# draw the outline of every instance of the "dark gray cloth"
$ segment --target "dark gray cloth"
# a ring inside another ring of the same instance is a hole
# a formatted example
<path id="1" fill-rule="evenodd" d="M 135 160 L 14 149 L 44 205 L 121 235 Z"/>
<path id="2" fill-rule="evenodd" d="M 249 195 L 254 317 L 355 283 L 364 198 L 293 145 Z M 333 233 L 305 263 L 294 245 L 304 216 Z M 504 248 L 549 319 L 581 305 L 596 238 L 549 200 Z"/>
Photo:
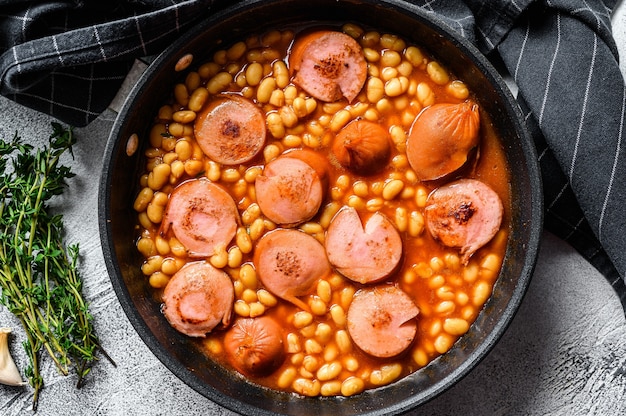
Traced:
<path id="1" fill-rule="evenodd" d="M 626 167 L 623 137 L 626 96 L 610 19 L 615 0 L 411 0 L 417 5 L 443 21 L 478 47 L 502 72 L 512 75 L 519 88 L 519 102 L 536 143 L 544 182 L 546 228 L 571 244 L 601 272 L 613 286 L 626 308 L 626 250 L 626 218 L 619 209 L 626 204 Z M 85 126 L 107 107 L 135 59 L 158 53 L 187 28 L 227 3 L 209 0 L 176 0 L 57 1 L 0 0 L 0 93 L 17 102 L 46 113 L 74 126 Z"/>
<path id="2" fill-rule="evenodd" d="M 544 180 L 546 227 L 569 242 L 603 273 L 616 290 L 623 304 L 626 305 L 626 292 L 623 279 L 626 274 L 626 218 L 622 208 L 626 200 L 626 155 L 623 137 L 626 91 L 618 63 L 618 53 L 611 31 L 610 13 L 616 2 L 595 0 L 555 0 L 544 3 L 533 3 L 495 48 L 519 87 L 522 105 L 527 111 L 529 126 L 534 131 Z"/>
<path id="3" fill-rule="evenodd" d="M 194 23 L 207 16 L 212 6 L 213 0 L 170 1 L 166 0 L 55 1 L 0 0 L 0 94 L 26 106 L 51 115 L 74 126 L 85 126 L 106 109 L 126 76 L 135 59 L 159 53 Z"/>

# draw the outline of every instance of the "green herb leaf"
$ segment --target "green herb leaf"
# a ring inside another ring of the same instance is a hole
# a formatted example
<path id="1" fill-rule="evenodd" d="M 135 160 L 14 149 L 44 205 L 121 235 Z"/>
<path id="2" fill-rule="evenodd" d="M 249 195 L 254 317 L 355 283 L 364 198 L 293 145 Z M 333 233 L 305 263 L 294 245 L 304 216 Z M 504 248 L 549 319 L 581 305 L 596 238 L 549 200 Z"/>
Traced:
<path id="1" fill-rule="evenodd" d="M 0 288 L 2 292 L 0 302 L 19 318 L 26 333 L 27 341 L 23 344 L 30 361 L 25 374 L 34 390 L 33 406 L 36 410 L 40 391 L 44 383 L 39 371 L 39 359 L 44 353 L 53 360 L 60 373 L 68 374 L 71 367 L 79 376 L 78 387 L 89 372 L 91 366 L 97 359 L 94 351 L 99 350 L 112 362 L 107 354 L 101 348 L 93 327 L 93 320 L 81 292 L 82 284 L 77 267 L 78 245 L 65 246 L 62 239 L 63 231 L 63 220 L 61 215 L 51 215 L 46 204 L 52 197 L 62 194 L 66 186 L 66 180 L 74 176 L 69 168 L 58 163 L 61 155 L 68 151 L 73 157 L 72 148 L 76 141 L 71 129 L 67 129 L 57 123 L 52 123 L 53 132 L 49 138 L 48 146 L 36 150 L 33 146 L 22 143 L 16 132 L 11 141 L 0 140 Z"/>

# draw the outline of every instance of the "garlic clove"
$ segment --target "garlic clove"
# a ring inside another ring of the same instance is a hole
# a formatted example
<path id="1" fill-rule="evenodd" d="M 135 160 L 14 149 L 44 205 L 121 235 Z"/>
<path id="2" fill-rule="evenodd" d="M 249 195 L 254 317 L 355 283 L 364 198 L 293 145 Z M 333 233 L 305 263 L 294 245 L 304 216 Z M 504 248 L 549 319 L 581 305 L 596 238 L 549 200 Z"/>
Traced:
<path id="1" fill-rule="evenodd" d="M 8 334 L 12 332 L 11 328 L 3 327 L 0 330 L 0 383 L 3 384 L 13 386 L 21 386 L 29 384 L 23 380 L 11 355 L 10 354 L 8 346 Z"/>

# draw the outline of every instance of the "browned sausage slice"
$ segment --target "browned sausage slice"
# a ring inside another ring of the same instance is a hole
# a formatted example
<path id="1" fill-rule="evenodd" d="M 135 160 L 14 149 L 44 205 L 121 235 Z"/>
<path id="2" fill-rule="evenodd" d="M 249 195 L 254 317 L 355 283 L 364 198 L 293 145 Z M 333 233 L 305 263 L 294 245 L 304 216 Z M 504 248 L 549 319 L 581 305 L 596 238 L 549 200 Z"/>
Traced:
<path id="1" fill-rule="evenodd" d="M 294 149 L 286 152 L 280 157 L 291 157 L 296 158 L 306 163 L 315 170 L 320 179 L 321 179 L 324 190 L 328 184 L 328 179 L 330 164 L 327 158 L 318 152 L 308 149 L 298 148 L 300 149 Z"/>
<path id="2" fill-rule="evenodd" d="M 219 325 L 227 326 L 230 322 L 234 299 L 234 292 L 233 285 L 228 275 L 224 272 L 203 261 L 189 263 L 172 276 L 164 291 L 163 298 L 164 303 L 163 312 L 169 323 L 178 331 L 192 337 L 203 337 Z"/>
<path id="3" fill-rule="evenodd" d="M 266 234 L 258 241 L 254 253 L 254 261 L 259 279 L 268 290 L 277 296 L 307 311 L 309 306 L 296 297 L 308 294 L 315 286 L 318 280 L 328 275 L 331 271 L 323 246 L 313 237 L 298 230 L 292 229 L 277 229 Z"/>
<path id="4" fill-rule="evenodd" d="M 389 159 L 391 152 L 391 144 L 389 133 L 379 124 L 366 120 L 359 119 L 351 122 L 342 129 L 337 135 L 332 147 L 332 151 L 338 162 L 345 168 L 362 175 L 368 175 L 376 173 L 383 169 L 386 165 Z"/>
<path id="5" fill-rule="evenodd" d="M 278 368 L 284 360 L 285 352 L 282 327 L 272 318 L 268 316 L 238 319 L 225 335 L 224 345 L 229 361 L 237 371 L 245 375 L 263 376 L 269 374 Z"/>
<path id="6" fill-rule="evenodd" d="M 479 135 L 480 117 L 477 104 L 470 100 L 459 104 L 442 103 L 433 105 L 424 109 L 418 116 L 411 127 L 407 141 L 407 159 L 420 180 L 435 180 L 456 171 L 466 163 L 469 153 L 479 144 Z"/>
<path id="7" fill-rule="evenodd" d="M 367 66 L 361 46 L 350 36 L 340 32 L 330 31 L 319 31 L 297 38 L 292 49 L 289 61 L 291 74 L 295 73 L 294 82 L 305 90 L 308 94 L 322 101 L 332 102 L 344 97 L 351 103 L 361 91 L 367 76 Z"/>
<path id="8" fill-rule="evenodd" d="M 228 192 L 218 185 L 204 178 L 189 180 L 176 187 L 172 193 L 164 214 L 159 235 L 164 236 L 171 227 L 175 236 L 186 248 L 190 257 L 205 257 L 214 255 L 217 247 L 225 248 L 235 235 L 238 223 L 238 211 L 234 201 Z"/>
<path id="9" fill-rule="evenodd" d="M 266 128 L 265 117 L 260 108 L 251 101 L 241 96 L 230 94 L 221 96 L 210 101 L 208 105 L 198 114 L 194 126 L 195 137 L 200 147 L 205 154 L 215 161 L 227 165 L 232 165 L 247 162 L 254 158 L 264 146 L 266 138 Z"/>
<path id="10" fill-rule="evenodd" d="M 420 310 L 406 293 L 395 286 L 388 286 L 377 286 L 372 288 L 359 290 L 354 296 L 347 313 L 347 330 L 355 344 L 363 351 L 373 356 L 384 358 L 396 356 L 406 350 L 412 344 L 417 332 L 417 323 L 416 318 Z"/>
<path id="11" fill-rule="evenodd" d="M 321 180 L 315 169 L 301 159 L 293 157 L 279 157 L 266 165 L 262 174 L 255 180 L 255 187 L 257 202 L 264 215 L 275 223 L 287 226 L 295 225 L 308 220 L 317 213 L 323 200 L 324 190 Z"/>
<path id="12" fill-rule="evenodd" d="M 501 200 L 496 192 L 483 182 L 473 179 L 462 179 L 436 189 L 429 195 L 425 209 L 426 226 L 432 236 L 446 246 L 460 248 L 463 262 L 467 263 L 472 255 L 494 237 L 501 225 L 503 213 L 503 206 Z"/>
<path id="13" fill-rule="evenodd" d="M 326 251 L 330 263 L 343 275 L 354 281 L 364 284 L 377 282 L 387 277 L 395 271 L 401 260 L 403 252 L 403 246 L 400 234 L 390 221 L 381 213 L 375 213 L 363 224 L 356 209 L 345 206 L 333 218 L 328 228 L 325 241 Z"/>

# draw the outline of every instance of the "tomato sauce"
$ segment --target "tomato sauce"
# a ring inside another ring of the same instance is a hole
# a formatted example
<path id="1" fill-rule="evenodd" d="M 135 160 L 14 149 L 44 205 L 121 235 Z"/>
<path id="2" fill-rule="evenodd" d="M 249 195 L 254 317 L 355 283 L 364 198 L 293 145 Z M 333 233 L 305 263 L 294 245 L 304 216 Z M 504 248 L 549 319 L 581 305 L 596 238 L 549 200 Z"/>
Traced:
<path id="1" fill-rule="evenodd" d="M 466 333 L 490 295 L 504 258 L 509 232 L 511 205 L 508 167 L 502 147 L 486 113 L 480 108 L 479 146 L 470 153 L 468 162 L 459 170 L 434 181 L 418 181 L 406 158 L 406 138 L 412 123 L 424 108 L 436 103 L 461 103 L 473 97 L 462 82 L 416 45 L 410 45 L 394 35 L 368 31 L 350 23 L 339 29 L 353 36 L 361 46 L 368 66 L 368 79 L 357 98 L 350 103 L 344 98 L 328 104 L 310 97 L 284 74 L 296 30 L 273 31 L 251 38 L 216 52 L 212 60 L 189 71 L 185 82 L 175 87 L 170 103 L 164 103 L 154 121 L 147 156 L 146 174 L 140 179 L 143 198 L 150 195 L 149 203 L 138 203 L 138 249 L 146 259 L 143 272 L 157 302 L 172 275 L 190 260 L 173 234 L 159 235 L 159 215 L 149 213 L 148 205 L 161 206 L 157 194 L 169 195 L 176 186 L 191 178 L 204 177 L 223 186 L 232 196 L 241 216 L 240 234 L 219 255 L 225 258 L 219 265 L 232 278 L 235 294 L 233 320 L 267 315 L 282 327 L 285 352 L 284 362 L 268 375 L 244 375 L 254 383 L 270 388 L 311 396 L 349 395 L 390 383 L 421 368 L 449 350 Z M 334 272 L 318 283 L 310 294 L 299 297 L 309 307 L 307 311 L 268 292 L 260 283 L 253 263 L 254 245 L 264 234 L 280 227 L 265 218 L 256 203 L 254 182 L 268 162 L 293 149 L 311 149 L 328 160 L 327 194 L 317 215 L 297 227 L 323 244 L 329 221 L 342 206 L 354 206 L 363 220 L 379 211 L 397 227 L 403 241 L 403 255 L 399 268 L 380 284 L 397 286 L 408 294 L 418 308 L 416 338 L 404 352 L 391 358 L 376 358 L 358 349 L 346 329 L 346 315 L 355 293 L 366 287 Z M 445 247 L 433 238 L 423 224 L 427 196 L 435 189 L 458 178 L 475 178 L 485 183 L 498 193 L 504 208 L 502 224 L 494 238 L 463 264 L 458 248 Z M 196 107 L 200 89 L 209 90 L 209 98 L 225 92 L 241 95 L 258 105 L 265 115 L 268 131 L 264 149 L 248 162 L 231 165 L 218 164 L 203 153 L 194 137 L 193 122 L 177 122 L 175 114 Z M 359 119 L 374 122 L 390 135 L 391 148 L 388 161 L 373 174 L 359 175 L 341 165 L 331 149 L 336 137 L 349 122 Z M 203 351 L 218 363 L 232 369 L 223 343 L 227 328 L 218 328 L 197 341 Z M 166 183 L 154 190 L 149 186 L 148 175 L 165 162 L 171 166 Z M 394 180 L 402 181 L 402 189 L 390 199 L 383 198 L 385 185 Z M 385 84 L 397 79 L 401 94 L 392 89 L 379 95 L 374 79 Z M 205 261 L 218 262 L 218 253 Z"/>

